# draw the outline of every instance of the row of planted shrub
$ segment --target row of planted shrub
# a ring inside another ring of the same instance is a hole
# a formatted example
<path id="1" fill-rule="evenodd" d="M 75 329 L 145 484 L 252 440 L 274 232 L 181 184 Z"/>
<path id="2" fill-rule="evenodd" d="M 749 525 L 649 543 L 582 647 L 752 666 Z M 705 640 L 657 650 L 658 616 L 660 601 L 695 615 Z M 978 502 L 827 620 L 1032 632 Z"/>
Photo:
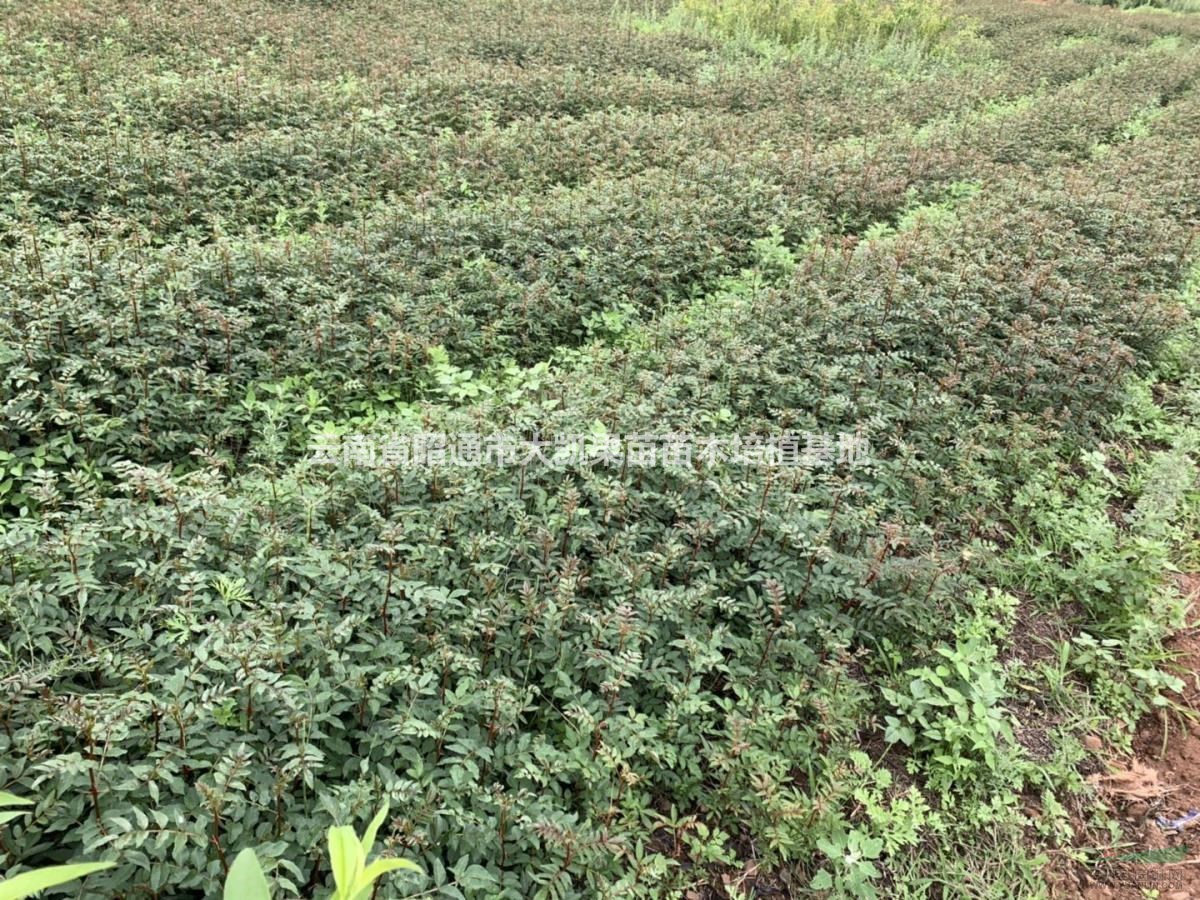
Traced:
<path id="1" fill-rule="evenodd" d="M 765 861 L 813 860 L 818 840 L 845 829 L 846 779 L 866 716 L 887 710 L 860 673 L 877 666 L 868 649 L 888 638 L 905 648 L 936 639 L 976 588 L 974 567 L 1004 530 L 1006 503 L 1017 485 L 1111 412 L 1114 384 L 1141 365 L 1181 322 L 1172 294 L 1188 244 L 1187 224 L 1130 194 L 1105 191 L 1103 163 L 1059 189 L 1008 182 L 916 214 L 859 242 L 830 238 L 788 251 L 780 238 L 754 244 L 752 270 L 643 324 L 631 318 L 544 370 L 509 376 L 473 402 L 430 386 L 421 407 L 373 411 L 378 428 L 556 434 L 592 431 L 726 433 L 869 430 L 876 459 L 868 468 L 773 471 L 739 467 L 451 468 L 437 472 L 324 469 L 294 460 L 295 395 L 250 400 L 246 453 L 236 468 L 209 458 L 188 473 L 126 465 L 35 480 L 28 493 L 41 516 L 10 521 L 5 530 L 10 583 L 3 627 L 17 645 L 55 667 L 27 670 L 5 702 L 0 777 L 53 798 L 55 831 L 23 830 L 12 837 L 19 854 L 50 841 L 70 855 L 119 850 L 120 866 L 86 883 L 96 897 L 136 884 L 175 896 L 198 896 L 219 877 L 221 854 L 256 845 L 263 858 L 299 861 L 286 875 L 299 886 L 320 873 L 304 856 L 328 823 L 387 795 L 402 813 L 392 837 L 431 874 L 465 857 L 479 866 L 473 896 L 527 896 L 546 882 L 584 896 L 632 884 L 649 893 L 688 880 L 644 834 L 650 810 L 695 813 L 719 836 L 688 853 L 701 864 L 717 864 L 748 839 Z M 977 786 L 986 793 L 1039 783 L 1039 768 L 983 746 Z M 1097 616 L 1124 601 L 1116 582 L 1078 599 Z M 331 349 L 351 340 L 324 330 Z"/>
<path id="2" fill-rule="evenodd" d="M 1046 46 L 1059 35 L 1043 30 L 1036 41 L 955 60 L 902 80 L 864 58 L 768 65 L 705 46 L 685 51 L 692 66 L 673 75 L 651 74 L 632 62 L 616 76 L 591 64 L 459 71 L 404 64 L 390 70 L 327 72 L 309 79 L 281 64 L 298 50 L 290 16 L 265 23 L 271 35 L 234 60 L 182 57 L 175 45 L 132 48 L 127 41 L 90 42 L 76 32 L 57 42 L 23 43 L 34 35 L 14 26 L 8 44 L 25 50 L 0 57 L 8 81 L 0 119 L 15 130 L 1 161 L 37 214 L 51 220 L 95 222 L 98 229 L 134 222 L 159 243 L 210 239 L 214 228 L 237 234 L 247 228 L 300 232 L 321 221 L 344 222 L 419 192 L 440 203 L 458 203 L 465 192 L 480 197 L 642 172 L 656 166 L 685 167 L 711 145 L 746 152 L 803 143 L 819 148 L 831 141 L 967 116 L 981 149 L 1011 161 L 1027 148 L 1036 155 L 1085 151 L 1104 117 L 1122 113 L 1120 98 L 1154 103 L 1173 89 L 1170 73 L 1187 63 L 1137 49 L 1154 41 L 1153 28 L 1122 30 L 1112 17 L 1066 31 L 1070 46 Z M 1011 121 L 971 120 L 982 108 L 1073 84 L 1059 107 L 1038 103 Z M 662 39 L 608 26 L 630 45 L 658 46 Z M 1110 76 L 1101 89 L 1089 75 Z"/>
<path id="3" fill-rule="evenodd" d="M 1117 76 L 1093 84 L 1107 99 L 1102 103 L 1074 89 L 974 122 L 951 124 L 886 141 L 728 155 L 709 151 L 676 168 L 596 178 L 573 187 L 449 202 L 435 195 L 381 208 L 364 221 L 265 239 L 228 237 L 205 245 L 157 247 L 140 231 L 47 227 L 32 206 L 21 206 L 10 219 L 9 253 L 0 265 L 9 306 L 10 362 L 22 364 L 22 376 L 8 382 L 6 404 L 15 425 L 7 449 L 29 446 L 22 434 L 57 434 L 71 422 L 76 443 L 136 447 L 148 461 L 231 438 L 236 450 L 245 415 L 232 405 L 252 382 L 307 374 L 318 367 L 316 388 L 347 400 L 381 388 L 409 400 L 425 374 L 429 346 L 446 345 L 460 364 L 480 367 L 507 355 L 529 363 L 579 340 L 587 316 L 624 301 L 648 312 L 710 287 L 748 262 L 753 241 L 777 227 L 795 245 L 811 231 L 865 233 L 873 224 L 894 222 L 911 206 L 941 198 L 956 181 L 995 178 L 994 153 L 1018 168 L 1066 165 L 1113 145 L 1107 168 L 1147 157 L 1127 154 L 1137 121 L 1146 132 L 1161 115 L 1164 134 L 1148 145 L 1163 148 L 1142 177 L 1175 185 L 1188 174 L 1170 160 L 1171 123 L 1185 120 L 1195 103 L 1172 95 L 1189 87 L 1194 69 L 1188 60 L 1166 65 L 1155 50 L 1128 62 Z M 1187 192 L 1177 192 L 1173 205 L 1186 204 Z"/>

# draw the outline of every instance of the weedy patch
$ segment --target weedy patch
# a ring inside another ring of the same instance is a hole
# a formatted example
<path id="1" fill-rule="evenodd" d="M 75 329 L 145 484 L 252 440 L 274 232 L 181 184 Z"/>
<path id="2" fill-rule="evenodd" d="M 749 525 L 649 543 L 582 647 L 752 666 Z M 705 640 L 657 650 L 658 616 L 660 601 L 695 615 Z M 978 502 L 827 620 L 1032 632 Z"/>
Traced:
<path id="1" fill-rule="evenodd" d="M 718 37 L 751 42 L 772 42 L 788 48 L 807 47 L 823 50 L 838 48 L 879 48 L 894 42 L 909 44 L 923 50 L 937 48 L 951 30 L 953 15 L 949 7 L 938 0 L 852 0 L 846 3 L 827 0 L 737 0 L 726 2 L 715 0 L 680 0 L 671 12 L 680 23 Z"/>

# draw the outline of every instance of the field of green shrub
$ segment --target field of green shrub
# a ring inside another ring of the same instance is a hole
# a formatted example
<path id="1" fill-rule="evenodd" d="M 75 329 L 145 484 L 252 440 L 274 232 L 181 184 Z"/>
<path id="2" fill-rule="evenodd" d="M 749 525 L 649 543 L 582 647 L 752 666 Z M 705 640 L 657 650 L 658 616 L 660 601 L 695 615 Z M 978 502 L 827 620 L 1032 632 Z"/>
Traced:
<path id="1" fill-rule="evenodd" d="M 253 847 L 278 898 L 330 896 L 326 829 L 364 823 L 387 802 L 378 847 L 421 868 L 389 875 L 366 898 L 1039 897 L 1047 865 L 1080 862 L 1118 834 L 1087 790 L 1084 733 L 1127 744 L 1131 726 L 1175 684 L 1160 643 L 1181 614 L 1165 575 L 1199 565 L 1200 370 L 1194 360 L 1200 310 L 1200 16 L 1069 3 L 765 0 L 617 3 L 606 0 L 43 0 L 0 0 L 0 789 L 35 802 L 0 818 L 0 874 L 83 859 L 116 863 L 65 888 L 68 897 L 188 900 L 217 896 L 236 854 Z M 858 430 L 871 442 L 867 465 L 774 467 L 699 460 L 691 465 L 329 466 L 311 458 L 313 441 L 395 432 L 538 436 L 843 434 Z"/>

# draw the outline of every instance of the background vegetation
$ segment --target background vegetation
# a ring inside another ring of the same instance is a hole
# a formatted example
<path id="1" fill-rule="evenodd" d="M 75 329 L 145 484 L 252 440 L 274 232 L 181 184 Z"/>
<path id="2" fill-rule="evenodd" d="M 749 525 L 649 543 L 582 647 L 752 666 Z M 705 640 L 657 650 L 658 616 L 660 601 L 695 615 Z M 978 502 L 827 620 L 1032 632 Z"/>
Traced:
<path id="1" fill-rule="evenodd" d="M 837 41 L 818 1 L 776 27 L 725 22 L 714 3 L 615 11 L 607 0 L 311 3 L 276 0 L 2 0 L 0 55 L 0 404 L 0 786 L 37 803 L 6 826 L 0 856 L 7 875 L 79 858 L 117 863 L 70 888 L 77 897 L 212 897 L 241 850 L 255 849 L 279 898 L 332 891 L 323 838 L 390 805 L 377 846 L 422 868 L 380 881 L 377 896 L 509 897 L 828 896 L 1039 896 L 1041 866 L 1108 827 L 1084 791 L 1082 733 L 1100 726 L 1117 743 L 1173 679 L 1159 641 L 1179 614 L 1163 573 L 1196 563 L 1195 231 L 1200 207 L 1199 25 L 1186 16 L 1010 1 L 955 6 L 856 4 L 856 38 Z M 451 431 L 572 433 L 844 431 L 866 426 L 876 457 L 866 470 L 765 471 L 742 467 L 382 470 L 318 467 L 306 458 L 315 433 Z"/>

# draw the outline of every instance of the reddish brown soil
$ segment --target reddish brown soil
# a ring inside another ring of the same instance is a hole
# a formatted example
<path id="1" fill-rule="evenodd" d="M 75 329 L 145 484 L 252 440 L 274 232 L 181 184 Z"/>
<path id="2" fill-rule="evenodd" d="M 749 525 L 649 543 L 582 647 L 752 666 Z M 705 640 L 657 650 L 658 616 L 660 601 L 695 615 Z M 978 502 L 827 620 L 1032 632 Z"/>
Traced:
<path id="1" fill-rule="evenodd" d="M 1105 772 L 1093 779 L 1123 825 L 1123 841 L 1133 843 L 1113 852 L 1113 857 L 1167 850 L 1156 862 L 1131 862 L 1114 858 L 1111 863 L 1064 873 L 1056 886 L 1055 896 L 1088 900 L 1145 900 L 1148 896 L 1168 900 L 1200 900 L 1200 820 L 1176 835 L 1165 831 L 1155 820 L 1160 817 L 1173 821 L 1200 807 L 1200 718 L 1186 718 L 1173 714 L 1147 716 L 1140 724 L 1134 740 L 1134 758 L 1107 757 Z M 1181 694 L 1170 698 L 1183 707 L 1200 713 L 1200 573 L 1179 578 L 1180 589 L 1194 600 L 1188 621 L 1193 625 L 1175 636 L 1168 645 L 1177 655 L 1175 667 L 1185 686 Z M 1091 739 L 1103 755 L 1103 740 Z"/>

